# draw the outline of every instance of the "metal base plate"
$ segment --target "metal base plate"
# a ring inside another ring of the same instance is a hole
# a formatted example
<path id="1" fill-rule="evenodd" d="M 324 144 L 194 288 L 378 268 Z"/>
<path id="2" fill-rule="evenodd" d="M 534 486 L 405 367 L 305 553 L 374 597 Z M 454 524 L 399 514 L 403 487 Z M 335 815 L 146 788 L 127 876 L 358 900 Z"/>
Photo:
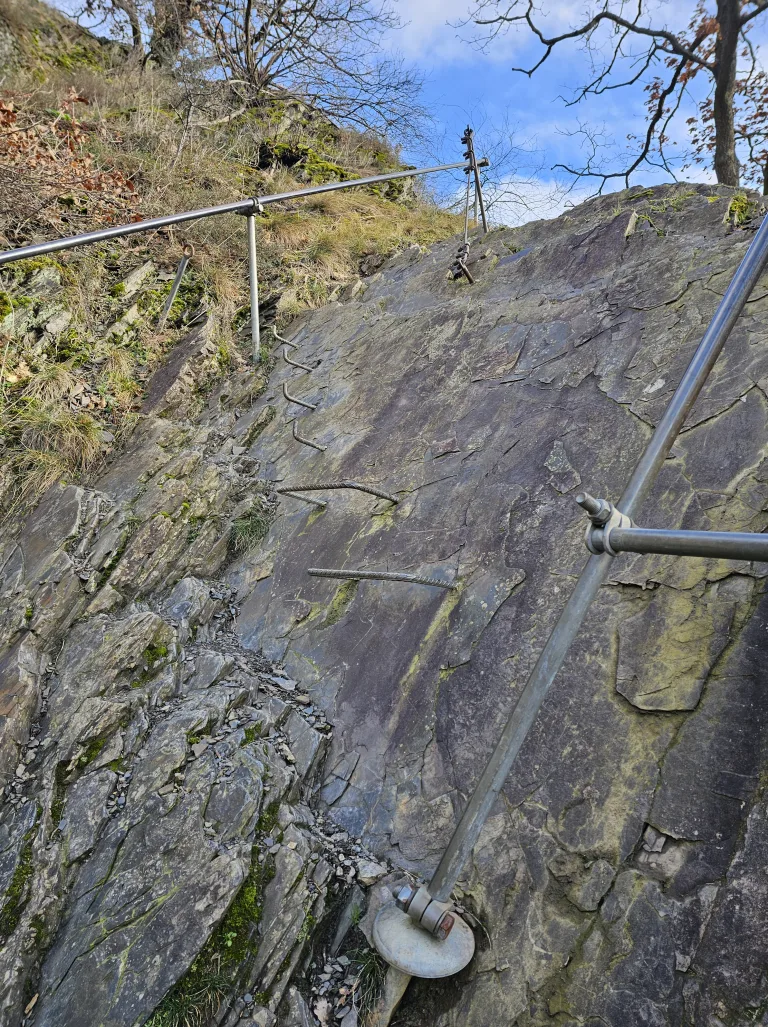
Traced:
<path id="1" fill-rule="evenodd" d="M 373 926 L 373 939 L 379 953 L 389 964 L 412 976 L 429 979 L 446 977 L 457 973 L 469 963 L 474 953 L 475 943 L 472 929 L 455 913 L 455 923 L 448 937 L 443 941 L 436 939 L 416 924 L 392 902 L 382 907 L 376 916 Z"/>

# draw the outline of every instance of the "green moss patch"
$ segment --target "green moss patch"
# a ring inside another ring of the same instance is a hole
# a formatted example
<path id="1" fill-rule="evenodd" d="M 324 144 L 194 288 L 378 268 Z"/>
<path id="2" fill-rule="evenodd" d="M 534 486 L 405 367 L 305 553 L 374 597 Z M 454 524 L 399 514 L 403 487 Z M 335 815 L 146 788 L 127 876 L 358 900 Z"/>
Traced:
<path id="1" fill-rule="evenodd" d="M 359 584 L 359 580 L 350 580 L 344 582 L 337 590 L 329 607 L 325 618 L 323 622 L 323 626 L 332 626 L 340 620 L 355 597 Z"/>
<path id="2" fill-rule="evenodd" d="M 257 927 L 263 914 L 264 890 L 275 874 L 274 862 L 268 858 L 262 865 L 258 863 L 259 847 L 254 845 L 250 871 L 221 923 L 211 936 L 185 975 L 166 996 L 148 1021 L 145 1027 L 196 1027 L 205 1023 L 217 1010 L 224 999 L 236 985 L 239 969 L 258 953 Z"/>
<path id="3" fill-rule="evenodd" d="M 80 769 L 84 768 L 96 759 L 105 747 L 108 740 L 107 738 L 100 738 L 92 741 L 87 745 L 83 753 L 78 757 L 77 764 Z"/>
<path id="4" fill-rule="evenodd" d="M 3 906 L 0 910 L 0 937 L 7 938 L 12 934 L 18 925 L 25 905 L 28 898 L 27 891 L 27 885 L 33 873 L 32 840 L 33 831 L 26 834 L 18 864 L 10 884 L 4 896 Z"/>
<path id="5" fill-rule="evenodd" d="M 759 205 L 757 201 L 751 199 L 745 194 L 738 194 L 731 199 L 728 207 L 725 219 L 726 222 L 730 221 L 735 227 L 741 227 L 756 217 L 759 211 Z"/>

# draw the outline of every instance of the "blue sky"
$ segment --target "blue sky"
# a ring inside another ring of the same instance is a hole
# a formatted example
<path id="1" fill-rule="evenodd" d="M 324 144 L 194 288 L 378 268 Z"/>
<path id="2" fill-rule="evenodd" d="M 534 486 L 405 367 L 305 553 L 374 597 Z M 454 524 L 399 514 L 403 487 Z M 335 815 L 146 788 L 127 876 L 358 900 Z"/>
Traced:
<path id="1" fill-rule="evenodd" d="M 511 70 L 514 65 L 530 66 L 541 54 L 541 47 L 528 30 L 503 34 L 482 50 L 473 41 L 479 31 L 475 25 L 458 25 L 467 18 L 472 0 L 392 0 L 404 26 L 388 36 L 387 45 L 399 52 L 425 75 L 424 104 L 434 116 L 427 145 L 404 145 L 403 158 L 417 164 L 460 160 L 460 135 L 468 122 L 476 128 L 478 154 L 505 148 L 504 139 L 514 142 L 516 156 L 503 167 L 494 220 L 515 224 L 534 217 L 553 216 L 597 190 L 598 182 L 586 180 L 575 185 L 572 177 L 552 169 L 559 162 L 578 167 L 584 164 L 584 139 L 571 134 L 582 122 L 619 150 L 625 146 L 627 133 L 642 134 L 646 124 L 643 94 L 637 87 L 610 92 L 570 108 L 562 100 L 589 79 L 589 59 L 578 42 L 558 46 L 548 61 L 530 78 Z M 644 7 L 654 25 L 662 24 L 679 33 L 689 23 L 696 0 L 645 0 Z M 551 0 L 543 6 L 542 26 L 553 34 L 583 23 L 584 6 L 568 0 Z M 652 184 L 670 179 L 663 171 L 645 166 L 632 177 L 631 184 Z M 692 99 L 673 125 L 672 137 L 683 144 L 688 137 L 684 119 L 692 112 Z M 715 181 L 710 169 L 698 166 L 678 172 L 682 180 Z M 758 45 L 768 37 L 768 14 L 754 24 L 751 40 Z M 437 190 L 445 197 L 458 187 L 458 180 L 447 175 Z M 79 0 L 58 0 L 58 5 L 67 11 L 79 6 Z M 607 185 L 608 192 L 623 188 L 621 179 Z M 617 152 L 611 171 L 623 166 L 621 155 Z M 700 92 L 707 83 L 702 75 L 696 84 Z M 602 151 L 609 158 L 610 146 Z"/>
<path id="2" fill-rule="evenodd" d="M 469 0 L 399 0 L 397 8 L 406 27 L 392 36 L 392 44 L 426 73 L 425 102 L 435 115 L 437 135 L 443 138 L 441 155 L 448 155 L 468 120 L 477 126 L 478 151 L 483 150 L 484 138 L 490 147 L 499 125 L 508 124 L 518 145 L 533 152 L 521 155 L 518 174 L 508 172 L 522 198 L 527 198 L 537 216 L 551 216 L 596 190 L 597 184 L 581 184 L 569 194 L 564 190 L 574 179 L 550 169 L 558 162 L 579 166 L 583 161 L 583 139 L 567 136 L 582 120 L 622 148 L 628 133 L 641 134 L 645 128 L 644 96 L 635 88 L 615 91 L 568 109 L 560 97 L 571 95 L 574 87 L 586 81 L 589 70 L 588 58 L 578 44 L 561 45 L 531 79 L 510 69 L 515 65 L 528 65 L 541 54 L 541 48 L 528 31 L 512 33 L 491 42 L 484 53 L 468 41 L 478 30 L 472 26 L 453 27 L 467 16 Z M 653 21 L 679 31 L 688 23 L 694 4 L 683 0 L 665 0 L 656 4 Z M 583 6 L 556 0 L 545 8 L 549 16 L 542 20 L 548 29 L 559 32 L 582 21 Z M 522 204 L 511 200 L 496 212 L 504 222 L 514 223 L 531 217 Z M 631 184 L 652 184 L 670 179 L 662 171 L 645 167 L 632 176 Z M 678 175 L 683 180 L 714 181 L 708 168 L 695 167 Z M 674 138 L 684 142 L 688 136 L 684 122 L 689 110 L 676 119 Z M 405 154 L 415 160 L 423 155 L 417 149 L 411 154 L 406 146 Z M 605 190 L 616 191 L 624 186 L 619 179 Z M 766 35 L 764 31 L 754 32 L 755 42 Z M 612 167 L 621 166 L 617 158 Z"/>

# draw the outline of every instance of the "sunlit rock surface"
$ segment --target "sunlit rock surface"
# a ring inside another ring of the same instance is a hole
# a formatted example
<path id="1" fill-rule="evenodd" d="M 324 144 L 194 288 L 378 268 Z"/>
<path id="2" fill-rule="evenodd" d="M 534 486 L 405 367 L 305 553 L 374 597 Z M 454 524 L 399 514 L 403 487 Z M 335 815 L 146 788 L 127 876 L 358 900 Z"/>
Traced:
<path id="1" fill-rule="evenodd" d="M 142 1025 L 205 948 L 245 921 L 253 925 L 215 1023 L 303 1024 L 310 955 L 327 951 L 326 910 L 372 859 L 428 877 L 586 557 L 578 489 L 616 500 L 757 226 L 724 224 L 732 190 L 680 185 L 595 199 L 558 219 L 473 239 L 471 285 L 446 279 L 456 240 L 423 254 L 415 248 L 288 329 L 293 358 L 316 369 L 307 374 L 279 360 L 263 393 L 258 376 L 239 374 L 201 401 L 194 384 L 209 341 L 199 328 L 151 385 L 145 412 L 128 447 L 92 487 L 57 486 L 1 546 L 0 759 L 9 784 L 0 825 L 2 1009 L 9 1025 L 28 1020 L 40 1025 Z M 466 1027 L 565 1025 L 745 1027 L 765 1018 L 768 832 L 764 799 L 766 711 L 765 566 L 708 559 L 619 557 L 487 823 L 457 895 L 478 921 L 476 959 L 456 980 L 412 985 L 397 1016 L 404 1026 Z M 768 526 L 767 280 L 754 294 L 637 522 L 647 526 L 760 531 Z M 396 571 L 438 578 L 458 588 L 309 577 L 308 567 Z M 397 504 L 349 489 L 303 493 L 328 504 L 323 510 L 272 488 L 347 481 L 365 482 L 397 497 Z M 324 815 L 361 851 L 340 853 Z M 314 412 L 284 400 L 282 385 L 316 407 Z M 245 523 L 257 528 L 246 553 L 237 543 Z M 292 419 L 300 435 L 328 448 L 323 453 L 294 440 Z"/>

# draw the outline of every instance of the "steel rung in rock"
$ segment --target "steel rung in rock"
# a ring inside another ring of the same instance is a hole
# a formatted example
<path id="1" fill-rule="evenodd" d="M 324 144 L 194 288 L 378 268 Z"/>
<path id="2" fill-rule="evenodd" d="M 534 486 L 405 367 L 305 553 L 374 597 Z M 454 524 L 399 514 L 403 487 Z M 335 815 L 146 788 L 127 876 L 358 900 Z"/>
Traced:
<path id="1" fill-rule="evenodd" d="M 290 490 L 283 489 L 285 490 L 278 490 L 282 494 L 314 506 L 320 509 L 325 509 L 327 506 L 327 502 L 313 499 L 313 498 L 301 495 Z"/>
<path id="2" fill-rule="evenodd" d="M 286 400 L 295 404 L 313 411 L 317 410 L 317 405 L 302 400 L 291 395 L 288 391 L 285 382 L 283 382 L 282 387 L 283 394 Z"/>
<path id="3" fill-rule="evenodd" d="M 340 481 L 338 482 L 316 483 L 305 483 L 287 486 L 276 489 L 276 493 L 283 494 L 310 491 L 318 491 L 347 489 L 359 491 L 387 500 L 395 504 L 399 502 L 397 497 L 373 486 L 352 481 Z"/>
<path id="4" fill-rule="evenodd" d="M 288 355 L 284 346 L 282 355 L 284 360 L 290 365 L 310 373 L 315 369 L 297 361 L 292 360 Z"/>
<path id="5" fill-rule="evenodd" d="M 438 579 L 406 573 L 378 571 L 352 570 L 325 568 L 309 568 L 307 572 L 310 576 L 362 580 L 399 581 L 410 583 L 420 584 L 452 590 L 456 590 L 459 585 Z"/>
<path id="6" fill-rule="evenodd" d="M 291 341 L 286 339 L 279 335 L 276 329 L 272 325 L 272 331 L 275 338 L 277 342 L 292 348 L 298 348 L 297 344 Z"/>
<path id="7" fill-rule="evenodd" d="M 295 440 L 320 452 L 326 452 L 327 447 L 317 443 L 300 435 L 299 434 L 296 427 L 296 423 L 295 419 L 292 423 L 292 433 Z"/>

